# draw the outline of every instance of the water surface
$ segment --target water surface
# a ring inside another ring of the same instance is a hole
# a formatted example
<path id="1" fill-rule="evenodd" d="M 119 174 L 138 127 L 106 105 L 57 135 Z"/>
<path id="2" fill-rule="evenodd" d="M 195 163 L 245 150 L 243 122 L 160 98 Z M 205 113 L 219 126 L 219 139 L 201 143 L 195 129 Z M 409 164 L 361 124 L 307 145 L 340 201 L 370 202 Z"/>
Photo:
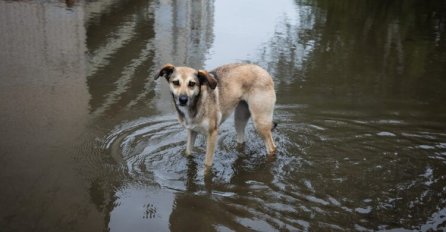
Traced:
<path id="1" fill-rule="evenodd" d="M 0 186 L 0 228 L 6 231 L 323 231 L 409 230 L 430 231 L 446 230 L 446 78 L 446 4 L 442 1 L 289 1 L 253 1 L 106 0 L 100 1 L 42 1 L 36 2 L 0 1 Z M 236 145 L 233 119 L 229 118 L 221 127 L 214 164 L 210 175 L 204 175 L 205 137 L 198 137 L 194 156 L 185 157 L 186 131 L 177 123 L 167 86 L 163 80 L 153 81 L 155 73 L 165 63 L 208 69 L 230 62 L 249 62 L 261 65 L 273 75 L 277 94 L 277 103 L 274 116 L 279 125 L 273 134 L 279 153 L 272 159 L 267 157 L 262 142 L 249 122 L 247 129 L 247 142 L 244 148 Z"/>

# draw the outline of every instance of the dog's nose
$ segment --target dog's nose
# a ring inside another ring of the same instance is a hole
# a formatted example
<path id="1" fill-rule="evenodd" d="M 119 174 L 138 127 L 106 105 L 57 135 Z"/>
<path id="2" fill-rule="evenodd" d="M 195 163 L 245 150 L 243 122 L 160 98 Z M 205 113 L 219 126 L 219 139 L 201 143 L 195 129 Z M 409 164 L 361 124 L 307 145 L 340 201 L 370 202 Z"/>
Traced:
<path id="1" fill-rule="evenodd" d="M 183 106 L 187 104 L 188 98 L 186 95 L 183 95 L 179 96 L 179 102 L 181 106 Z"/>

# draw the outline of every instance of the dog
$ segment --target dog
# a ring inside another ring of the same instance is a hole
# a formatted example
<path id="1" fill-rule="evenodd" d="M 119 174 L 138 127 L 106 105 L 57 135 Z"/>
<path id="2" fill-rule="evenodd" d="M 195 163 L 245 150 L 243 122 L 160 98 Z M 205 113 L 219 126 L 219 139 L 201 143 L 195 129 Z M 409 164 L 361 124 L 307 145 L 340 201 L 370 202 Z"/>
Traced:
<path id="1" fill-rule="evenodd" d="M 272 130 L 276 125 L 273 121 L 273 114 L 276 98 L 273 80 L 269 73 L 259 66 L 252 64 L 229 64 L 218 67 L 212 71 L 198 70 L 188 67 L 176 67 L 171 64 L 165 64 L 155 77 L 155 81 L 162 76 L 167 80 L 178 116 L 179 123 L 187 129 L 187 139 L 186 154 L 191 155 L 196 137 L 198 133 L 207 136 L 206 154 L 204 163 L 207 168 L 212 166 L 217 139 L 218 126 L 234 111 L 237 143 L 243 144 L 245 140 L 245 128 L 250 116 L 254 123 L 256 130 L 263 140 L 269 155 L 273 156 L 277 150 L 272 135 Z"/>

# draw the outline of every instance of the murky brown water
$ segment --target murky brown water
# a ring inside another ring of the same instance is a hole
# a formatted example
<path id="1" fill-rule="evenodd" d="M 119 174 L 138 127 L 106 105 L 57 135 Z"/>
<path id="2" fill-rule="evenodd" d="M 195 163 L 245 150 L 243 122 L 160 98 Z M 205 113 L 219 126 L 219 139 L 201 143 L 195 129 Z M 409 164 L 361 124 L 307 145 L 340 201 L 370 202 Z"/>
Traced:
<path id="1" fill-rule="evenodd" d="M 159 0 L 105 0 L 80 2 L 38 1 L 0 1 L 0 231 L 271 231 L 418 230 L 423 231 L 446 230 L 446 66 L 446 3 L 442 1 L 334 1 L 323 0 L 293 1 Z M 211 176 L 203 175 L 205 140 L 199 137 L 197 152 L 190 158 L 184 156 L 186 132 L 177 124 L 166 83 L 153 81 L 154 74 L 163 63 L 171 63 L 209 69 L 225 63 L 242 61 L 260 64 L 273 74 L 278 98 L 274 119 L 280 124 L 274 135 L 279 155 L 273 160 L 266 158 L 263 144 L 249 123 L 247 146 L 241 150 L 236 144 L 232 118 L 223 124 Z"/>

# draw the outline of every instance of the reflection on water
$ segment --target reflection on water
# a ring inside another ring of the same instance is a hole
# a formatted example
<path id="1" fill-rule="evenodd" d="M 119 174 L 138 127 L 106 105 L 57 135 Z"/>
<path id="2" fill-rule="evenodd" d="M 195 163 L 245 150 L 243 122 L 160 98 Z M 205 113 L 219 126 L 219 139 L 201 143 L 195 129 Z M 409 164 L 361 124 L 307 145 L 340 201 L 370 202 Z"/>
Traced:
<path id="1" fill-rule="evenodd" d="M 270 44 L 264 48 L 264 55 L 261 59 L 261 63 L 269 67 L 274 74 L 281 77 L 277 84 L 285 84 L 278 89 L 300 87 L 293 100 L 307 98 L 322 104 L 335 100 L 334 104 L 346 103 L 360 105 L 364 104 L 383 105 L 396 102 L 399 107 L 409 104 L 433 104 L 441 106 L 446 99 L 440 86 L 444 87 L 444 34 L 445 6 L 443 2 L 431 1 L 422 4 L 411 1 L 405 3 L 399 2 L 377 2 L 369 1 L 365 3 L 350 1 L 346 4 L 337 4 L 326 1 L 315 1 L 315 6 L 301 6 L 299 22 L 294 26 L 289 22 L 285 22 L 280 26 L 281 30 L 272 38 Z"/>
<path id="2" fill-rule="evenodd" d="M 0 182 L 1 186 L 0 201 L 0 229 L 6 231 L 53 231 L 80 230 L 87 226 L 92 230 L 100 230 L 101 226 L 94 222 L 102 217 L 89 202 L 89 196 L 82 187 L 87 185 L 78 174 L 73 163 L 74 152 L 73 147 L 80 146 L 79 138 L 87 128 L 88 118 L 88 96 L 85 78 L 86 69 L 85 46 L 84 9 L 78 5 L 65 10 L 66 5 L 57 3 L 0 1 L 0 100 Z"/>
<path id="3" fill-rule="evenodd" d="M 304 1 L 255 1 L 106 0 L 81 2 L 0 2 L 0 79 L 1 172 L 0 227 L 8 231 L 168 231 L 247 231 L 404 230 L 444 230 L 446 226 L 446 113 L 443 103 L 446 99 L 445 40 L 446 4 L 441 1 L 349 1 L 339 2 L 322 0 Z M 247 143 L 243 148 L 236 144 L 232 117 L 221 126 L 212 174 L 204 176 L 203 163 L 205 148 L 205 137 L 198 137 L 194 156 L 184 156 L 186 133 L 177 122 L 166 85 L 163 81 L 153 82 L 153 74 L 164 62 L 210 69 L 221 63 L 248 61 L 262 65 L 273 74 L 278 98 L 274 120 L 280 123 L 274 134 L 279 154 L 273 159 L 267 159 L 262 143 L 251 124 L 247 127 Z"/>

